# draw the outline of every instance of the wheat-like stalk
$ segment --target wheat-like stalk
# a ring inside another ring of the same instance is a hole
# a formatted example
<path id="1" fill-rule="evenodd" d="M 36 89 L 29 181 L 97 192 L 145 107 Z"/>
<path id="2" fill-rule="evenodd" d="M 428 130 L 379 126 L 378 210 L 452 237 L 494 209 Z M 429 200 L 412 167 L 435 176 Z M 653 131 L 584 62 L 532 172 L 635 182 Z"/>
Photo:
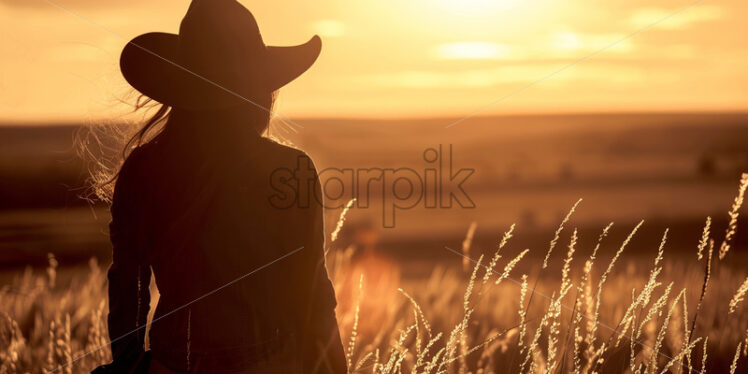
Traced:
<path id="1" fill-rule="evenodd" d="M 402 293 L 411 303 L 413 307 L 416 311 L 418 316 L 420 316 L 420 319 L 424 326 L 430 339 L 432 336 L 432 332 L 431 327 L 420 306 L 411 295 L 406 292 L 401 288 L 398 288 L 398 291 Z"/>
<path id="2" fill-rule="evenodd" d="M 608 235 L 609 231 L 613 225 L 611 221 L 603 230 L 598 238 L 597 243 L 585 264 L 584 270 L 583 271 L 582 282 L 584 286 L 584 301 L 585 309 L 587 316 L 596 314 L 594 310 L 595 306 L 592 294 L 592 284 L 590 275 L 596 259 L 597 253 L 601 245 L 604 238 Z M 596 319 L 588 319 L 586 333 L 584 340 L 587 346 L 591 348 L 594 339 L 593 336 L 596 325 Z M 588 356 L 593 353 L 588 350 Z"/>
<path id="3" fill-rule="evenodd" d="M 59 264 L 55 257 L 53 253 L 47 253 L 48 261 L 48 266 L 46 269 L 48 277 L 48 284 L 49 288 L 55 288 L 57 275 L 57 268 Z"/>
<path id="4" fill-rule="evenodd" d="M 630 350 L 629 365 L 631 373 L 635 373 L 636 371 L 636 358 L 637 356 L 635 342 L 636 342 L 636 338 L 634 334 L 634 329 L 631 330 L 631 335 L 629 339 L 630 343 Z M 636 316 L 633 317 L 633 321 L 632 323 L 636 324 Z"/>
<path id="5" fill-rule="evenodd" d="M 478 271 L 481 267 L 484 257 L 482 254 L 475 265 L 472 273 L 464 296 L 464 300 L 463 304 L 464 308 L 464 317 L 459 332 L 459 338 L 457 339 L 461 352 L 459 357 L 460 363 L 460 373 L 463 374 L 466 369 L 466 362 L 465 360 L 468 353 L 468 342 L 467 325 L 469 317 L 472 312 L 470 305 L 470 298 L 472 294 L 477 276 Z"/>
<path id="6" fill-rule="evenodd" d="M 2 312 L 5 325 L 8 331 L 4 331 L 0 338 L 0 373 L 10 373 L 21 372 L 21 356 L 27 348 L 25 340 L 17 322 L 8 315 Z"/>
<path id="7" fill-rule="evenodd" d="M 599 317 L 603 287 L 616 262 L 623 252 L 630 241 L 642 225 L 644 221 L 642 220 L 634 227 L 611 260 L 606 270 L 602 275 L 598 283 L 598 287 L 593 318 L 593 327 L 590 334 L 590 349 L 594 350 L 594 346 L 597 328 L 599 321 Z"/>
<path id="8" fill-rule="evenodd" d="M 91 312 L 90 323 L 85 351 L 90 352 L 91 360 L 96 363 L 101 362 L 106 362 L 111 360 L 110 354 L 110 350 L 106 349 L 97 349 L 100 347 L 105 347 L 109 342 L 106 330 L 105 314 L 106 300 L 101 300 L 98 307 Z"/>
<path id="9" fill-rule="evenodd" d="M 574 372 L 576 374 L 581 374 L 581 359 L 580 355 L 581 345 L 583 338 L 581 332 L 580 333 L 582 318 L 582 312 L 577 312 L 574 317 L 572 327 L 574 332 L 573 339 L 573 350 L 572 357 Z M 582 295 L 578 296 L 578 300 L 583 299 Z"/>
<path id="10" fill-rule="evenodd" d="M 682 349 L 686 348 L 691 340 L 689 335 L 690 331 L 688 328 L 688 309 L 687 296 L 688 295 L 684 294 L 683 299 L 683 317 L 682 324 L 683 330 Z M 689 373 L 692 371 L 692 362 L 691 355 L 689 350 L 685 357 L 686 357 L 688 365 Z"/>
<path id="11" fill-rule="evenodd" d="M 575 211 L 578 205 L 581 203 L 582 199 L 580 197 L 572 207 L 560 224 L 555 233 L 554 237 L 551 241 L 547 253 L 543 262 L 542 268 L 545 269 L 547 265 L 553 250 L 555 247 L 560 237 L 560 235 L 563 230 L 564 226 L 569 220 L 571 216 Z"/>
<path id="12" fill-rule="evenodd" d="M 497 249 L 486 268 L 486 271 L 482 280 L 482 284 L 485 285 L 493 272 L 498 261 L 501 257 L 500 250 L 506 245 L 508 241 L 512 236 L 515 228 L 515 224 L 512 224 L 508 230 L 504 234 Z"/>
<path id="13" fill-rule="evenodd" d="M 359 280 L 358 295 L 356 304 L 355 309 L 354 320 L 349 341 L 348 348 L 346 354 L 347 364 L 349 368 L 352 367 L 352 360 L 355 349 L 358 334 L 358 330 L 360 307 L 363 294 L 363 281 L 365 275 L 361 274 Z"/>
<path id="14" fill-rule="evenodd" d="M 659 353 L 662 347 L 662 343 L 669 325 L 669 322 L 674 310 L 678 303 L 680 299 L 685 293 L 687 289 L 683 289 L 678 295 L 672 303 L 658 334 L 655 343 L 647 368 L 647 372 L 655 372 L 657 365 L 657 358 L 659 357 Z"/>
<path id="15" fill-rule="evenodd" d="M 72 374 L 73 364 L 71 342 L 70 319 L 70 315 L 66 313 L 63 318 L 58 315 L 50 322 L 47 362 L 48 370 L 57 372 L 59 371 L 64 374 Z"/>
<path id="16" fill-rule="evenodd" d="M 358 361 L 354 369 L 350 370 L 350 372 L 355 373 L 360 371 L 363 366 L 363 364 L 367 362 L 369 359 L 374 357 L 374 352 L 369 352 L 360 359 Z"/>
<path id="17" fill-rule="evenodd" d="M 748 173 L 743 173 L 740 184 L 738 194 L 735 199 L 729 214 L 730 220 L 726 232 L 725 237 L 721 245 L 719 253 L 719 259 L 722 260 L 728 252 L 737 229 L 739 211 L 744 199 L 745 192 L 748 187 Z"/>
<path id="18" fill-rule="evenodd" d="M 567 289 L 567 293 L 573 286 L 570 278 L 571 264 L 576 249 L 578 230 L 575 228 L 572 234 L 562 269 L 562 276 L 560 284 L 560 290 Z M 551 324 L 551 332 L 555 332 L 556 336 L 560 331 L 561 324 L 558 320 L 561 313 L 561 307 L 564 305 L 559 305 L 558 314 Z M 572 315 L 572 322 L 576 319 L 578 314 L 576 301 L 575 303 Z M 552 357 L 549 353 L 549 365 L 551 365 L 550 371 L 554 369 L 557 363 L 550 358 Z M 563 364 L 558 369 L 563 370 Z M 567 330 L 567 337 L 569 334 L 570 330 Z M 561 357 L 565 360 L 565 354 Z"/>
<path id="19" fill-rule="evenodd" d="M 738 344 L 732 363 L 730 367 L 730 374 L 735 374 L 735 372 L 737 368 L 737 362 L 740 356 L 742 343 L 743 342 L 739 343 Z"/>
<path id="20" fill-rule="evenodd" d="M 581 364 L 581 343 L 584 341 L 590 349 L 593 338 L 589 335 L 592 333 L 594 321 L 588 318 L 587 327 L 587 334 L 583 337 L 581 333 L 581 326 L 583 313 L 590 315 L 594 314 L 594 305 L 592 295 L 592 286 L 590 276 L 597 254 L 603 240 L 607 235 L 613 224 L 611 221 L 603 230 L 599 236 L 597 242 L 584 266 L 582 275 L 577 290 L 577 296 L 576 305 L 581 312 L 577 313 L 574 322 L 574 344 L 573 361 L 575 373 L 578 374 L 582 371 Z M 592 353 L 589 348 L 585 353 L 589 362 L 589 357 Z"/>
<path id="21" fill-rule="evenodd" d="M 466 312 L 470 309 L 470 305 L 469 301 L 473 291 L 478 270 L 481 266 L 484 257 L 485 256 L 481 255 L 473 269 L 473 271 L 469 280 L 468 284 L 463 300 L 464 311 Z"/>
<path id="22" fill-rule="evenodd" d="M 524 304 L 527 292 L 528 284 L 528 278 L 527 274 L 523 274 L 521 278 L 521 282 L 520 297 L 518 313 L 520 318 L 520 327 L 518 340 L 518 344 L 521 348 L 521 351 L 524 350 L 524 337 L 526 333 L 526 319 L 527 313 L 524 307 Z"/>
<path id="23" fill-rule="evenodd" d="M 668 362 L 664 367 L 660 373 L 660 374 L 664 374 L 669 371 L 670 368 L 677 362 L 681 362 L 684 356 L 688 356 L 692 350 L 701 339 L 702 338 L 697 338 L 692 342 L 681 349 L 681 350 L 678 354 L 668 361 Z M 690 367 L 689 370 L 690 373 Z"/>
<path id="24" fill-rule="evenodd" d="M 441 339 L 442 334 L 441 332 L 432 338 L 431 338 L 423 350 L 417 354 L 417 360 L 413 368 L 412 372 L 417 372 L 417 370 L 424 362 L 426 356 L 437 341 Z"/>
<path id="25" fill-rule="evenodd" d="M 466 235 L 462 243 L 463 261 L 462 259 L 463 270 L 467 272 L 470 268 L 470 251 L 475 231 L 477 227 L 477 221 L 472 221 L 466 233 Z"/>
<path id="26" fill-rule="evenodd" d="M 706 364 L 708 356 L 708 351 L 707 353 L 708 347 L 708 336 L 706 336 L 704 341 L 701 365 L 701 369 L 700 373 L 706 373 Z"/>
<path id="27" fill-rule="evenodd" d="M 738 305 L 743 301 L 745 297 L 748 292 L 748 276 L 732 298 L 729 304 L 729 313 L 734 313 L 737 309 Z"/>
<path id="28" fill-rule="evenodd" d="M 490 337 L 481 343 L 467 350 L 459 356 L 451 358 L 443 362 L 448 365 L 467 356 L 488 345 L 507 332 L 505 330 L 504 332 L 494 335 Z M 466 369 L 466 367 L 463 367 L 459 370 Z M 439 373 L 444 373 L 440 371 Z"/>
<path id="29" fill-rule="evenodd" d="M 47 370 L 51 371 L 55 369 L 56 362 L 55 351 L 55 344 L 57 336 L 56 331 L 56 319 L 50 320 L 50 326 L 48 330 L 47 353 L 46 362 Z"/>
<path id="30" fill-rule="evenodd" d="M 705 298 L 706 293 L 708 289 L 710 278 L 711 280 L 711 266 L 713 255 L 714 246 L 713 244 L 713 240 L 710 240 L 710 242 L 707 259 L 705 266 L 705 270 L 704 279 L 702 286 L 701 293 L 699 300 L 696 306 L 696 310 L 693 318 L 691 328 L 688 336 L 692 338 L 696 325 L 697 318 L 700 311 L 701 306 Z"/>
<path id="31" fill-rule="evenodd" d="M 374 355 L 374 362 L 372 366 L 372 374 L 376 374 L 378 371 L 380 363 L 380 350 L 378 349 L 376 349 Z"/>
<path id="32" fill-rule="evenodd" d="M 537 350 L 543 327 L 545 327 L 548 323 L 549 314 L 545 313 L 542 317 L 539 323 L 532 340 L 527 349 L 524 360 L 521 365 L 520 369 L 520 373 L 524 373 L 525 369 L 530 361 L 532 357 Z M 555 299 L 555 294 L 551 296 Z"/>
<path id="33" fill-rule="evenodd" d="M 710 234 L 711 221 L 711 217 L 707 217 L 706 222 L 703 229 L 702 237 L 699 243 L 697 251 L 697 257 L 700 261 L 703 257 L 703 252 L 707 245 L 708 245 Z"/>
<path id="34" fill-rule="evenodd" d="M 442 360 L 439 364 L 437 371 L 440 372 L 447 366 L 451 364 L 455 359 L 459 358 L 456 354 L 462 340 L 464 332 L 467 327 L 469 319 L 473 312 L 473 309 L 466 307 L 463 318 L 453 329 L 447 341 L 444 354 Z"/>
<path id="35" fill-rule="evenodd" d="M 511 272 L 514 268 L 530 250 L 529 249 L 525 249 L 513 259 L 505 265 L 504 269 L 502 273 L 495 282 L 495 285 L 499 285 L 504 279 L 508 278 Z"/>
<path id="36" fill-rule="evenodd" d="M 352 207 L 356 200 L 355 197 L 348 202 L 341 212 L 335 228 L 331 234 L 330 242 L 336 241 L 341 230 L 343 226 L 348 212 Z"/>
<path id="37" fill-rule="evenodd" d="M 572 234 L 568 248 L 567 255 L 564 261 L 562 269 L 562 276 L 560 284 L 560 288 L 562 289 L 570 284 L 571 282 L 569 275 L 571 270 L 571 263 L 573 259 L 573 256 L 578 238 L 577 237 L 577 229 L 575 228 Z"/>
<path id="38" fill-rule="evenodd" d="M 547 356 L 547 362 L 548 372 L 553 372 L 558 363 L 556 356 L 557 355 L 559 339 L 558 338 L 560 331 L 561 324 L 559 320 L 562 310 L 562 301 L 572 287 L 570 283 L 565 284 L 567 285 L 562 285 L 563 288 L 559 291 L 559 296 L 551 301 L 548 311 L 549 318 L 548 319 L 549 326 Z"/>
<path id="39" fill-rule="evenodd" d="M 445 347 L 436 352 L 431 361 L 427 363 L 425 367 L 423 372 L 425 373 L 429 373 L 436 368 L 437 368 L 437 365 L 440 365 L 442 361 L 443 356 L 446 351 L 446 347 Z"/>
<path id="40" fill-rule="evenodd" d="M 653 267 L 650 271 L 650 274 L 647 282 L 643 288 L 641 293 L 636 297 L 632 294 L 633 301 L 626 310 L 622 319 L 619 325 L 621 326 L 620 334 L 616 343 L 615 346 L 619 345 L 625 333 L 630 326 L 635 326 L 632 322 L 633 314 L 637 307 L 641 307 L 642 308 L 648 305 L 654 290 L 662 284 L 656 280 L 662 270 L 662 266 L 660 264 L 664 257 L 664 247 L 667 241 L 669 229 L 666 229 L 663 234 L 658 250 L 658 254 L 655 258 Z"/>
<path id="41" fill-rule="evenodd" d="M 390 349 L 391 353 L 390 358 L 384 366 L 382 366 L 381 373 L 398 373 L 402 363 L 407 356 L 408 351 L 404 346 L 405 341 L 415 329 L 415 325 L 410 325 L 405 330 L 401 330 L 399 339 L 395 341 L 394 346 Z"/>
<path id="42" fill-rule="evenodd" d="M 641 336 L 644 326 L 656 315 L 660 316 L 662 314 L 662 310 L 667 303 L 670 292 L 674 283 L 670 281 L 670 284 L 666 288 L 664 292 L 661 296 L 650 308 L 645 317 L 641 322 L 637 331 L 636 338 L 642 337 Z"/>

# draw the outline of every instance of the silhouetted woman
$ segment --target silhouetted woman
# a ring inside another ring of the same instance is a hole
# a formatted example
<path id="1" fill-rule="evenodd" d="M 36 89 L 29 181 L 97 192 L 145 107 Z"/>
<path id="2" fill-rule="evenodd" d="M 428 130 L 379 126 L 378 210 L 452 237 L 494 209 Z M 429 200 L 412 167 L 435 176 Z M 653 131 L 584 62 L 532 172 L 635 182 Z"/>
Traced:
<path id="1" fill-rule="evenodd" d="M 207 373 L 345 373 L 346 363 L 335 316 L 335 296 L 324 265 L 324 237 L 320 187 L 314 166 L 305 153 L 261 137 L 268 125 L 275 91 L 307 70 L 319 55 L 321 43 L 318 37 L 296 47 L 265 47 L 253 15 L 235 0 L 194 0 L 182 22 L 179 34 L 151 33 L 134 38 L 123 50 L 120 67 L 129 84 L 148 97 L 165 105 L 130 144 L 131 151 L 118 173 L 113 196 L 111 231 L 113 262 L 109 271 L 109 329 L 114 363 L 99 368 L 94 372 Z M 149 311 L 151 272 L 161 294 L 150 331 L 150 353 L 144 353 L 145 322 Z M 162 121 L 164 128 L 153 137 L 146 136 Z"/>

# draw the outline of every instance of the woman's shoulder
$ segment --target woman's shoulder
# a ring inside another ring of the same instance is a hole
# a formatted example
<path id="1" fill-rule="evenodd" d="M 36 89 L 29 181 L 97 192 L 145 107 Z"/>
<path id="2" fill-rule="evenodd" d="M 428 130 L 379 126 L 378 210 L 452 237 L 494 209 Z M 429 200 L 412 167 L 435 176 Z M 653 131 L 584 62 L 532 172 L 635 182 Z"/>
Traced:
<path id="1" fill-rule="evenodd" d="M 312 167 L 314 164 L 311 157 L 304 151 L 289 144 L 276 139 L 262 137 L 262 140 L 260 149 L 261 155 L 265 160 L 278 163 L 282 165 L 295 166 L 300 162 L 308 162 Z"/>
<path id="2" fill-rule="evenodd" d="M 152 146 L 149 142 L 135 147 L 131 150 L 124 160 L 121 168 L 121 172 L 130 171 L 136 170 L 141 168 L 146 162 L 148 155 L 152 153 Z"/>
<path id="3" fill-rule="evenodd" d="M 131 180 L 135 180 L 141 177 L 151 163 L 152 155 L 155 151 L 154 146 L 150 143 L 146 143 L 133 148 L 125 158 L 119 170 L 117 178 L 118 182 L 123 182 L 117 184 L 132 184 Z"/>

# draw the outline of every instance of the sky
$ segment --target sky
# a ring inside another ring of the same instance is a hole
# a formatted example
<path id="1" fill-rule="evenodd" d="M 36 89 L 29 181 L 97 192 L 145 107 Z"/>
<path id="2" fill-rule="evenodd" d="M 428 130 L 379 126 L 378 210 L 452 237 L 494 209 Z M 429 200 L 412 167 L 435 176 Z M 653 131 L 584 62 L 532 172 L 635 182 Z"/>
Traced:
<path id="1" fill-rule="evenodd" d="M 742 0 L 704 1 L 683 0 L 641 1 L 543 0 L 241 0 L 255 15 L 267 44 L 282 45 L 298 44 L 319 33 L 323 40 L 323 51 L 317 63 L 304 75 L 281 90 L 276 110 L 287 117 L 422 117 L 534 113 L 650 111 L 740 111 L 748 109 L 748 23 L 741 17 L 748 13 L 748 2 Z M 149 31 L 176 32 L 189 0 L 0 0 L 0 122 L 55 122 L 128 118 L 135 95 L 119 73 L 118 56 L 128 39 Z"/>

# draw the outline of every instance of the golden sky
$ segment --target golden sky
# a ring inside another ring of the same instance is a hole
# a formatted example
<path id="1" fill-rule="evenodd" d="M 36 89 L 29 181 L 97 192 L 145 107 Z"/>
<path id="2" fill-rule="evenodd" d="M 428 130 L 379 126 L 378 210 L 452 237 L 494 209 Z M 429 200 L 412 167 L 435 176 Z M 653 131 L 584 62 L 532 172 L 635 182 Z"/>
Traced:
<path id="1" fill-rule="evenodd" d="M 482 114 L 663 110 L 748 110 L 748 23 L 742 17 L 748 13 L 748 2 L 743 0 L 703 1 L 622 42 L 540 82 L 536 81 L 694 3 L 690 0 L 638 1 L 542 0 L 242 0 L 255 15 L 267 44 L 297 44 L 317 33 L 323 37 L 323 53 L 314 68 L 281 91 L 277 110 L 287 117 L 342 117 L 463 116 L 532 85 L 486 109 Z M 131 91 L 118 72 L 118 54 L 128 39 L 148 31 L 176 31 L 189 2 L 185 0 L 0 0 L 0 121 L 64 121 L 88 119 L 119 118 L 130 109 L 119 101 L 132 99 Z M 78 15 L 67 13 L 50 2 Z"/>

